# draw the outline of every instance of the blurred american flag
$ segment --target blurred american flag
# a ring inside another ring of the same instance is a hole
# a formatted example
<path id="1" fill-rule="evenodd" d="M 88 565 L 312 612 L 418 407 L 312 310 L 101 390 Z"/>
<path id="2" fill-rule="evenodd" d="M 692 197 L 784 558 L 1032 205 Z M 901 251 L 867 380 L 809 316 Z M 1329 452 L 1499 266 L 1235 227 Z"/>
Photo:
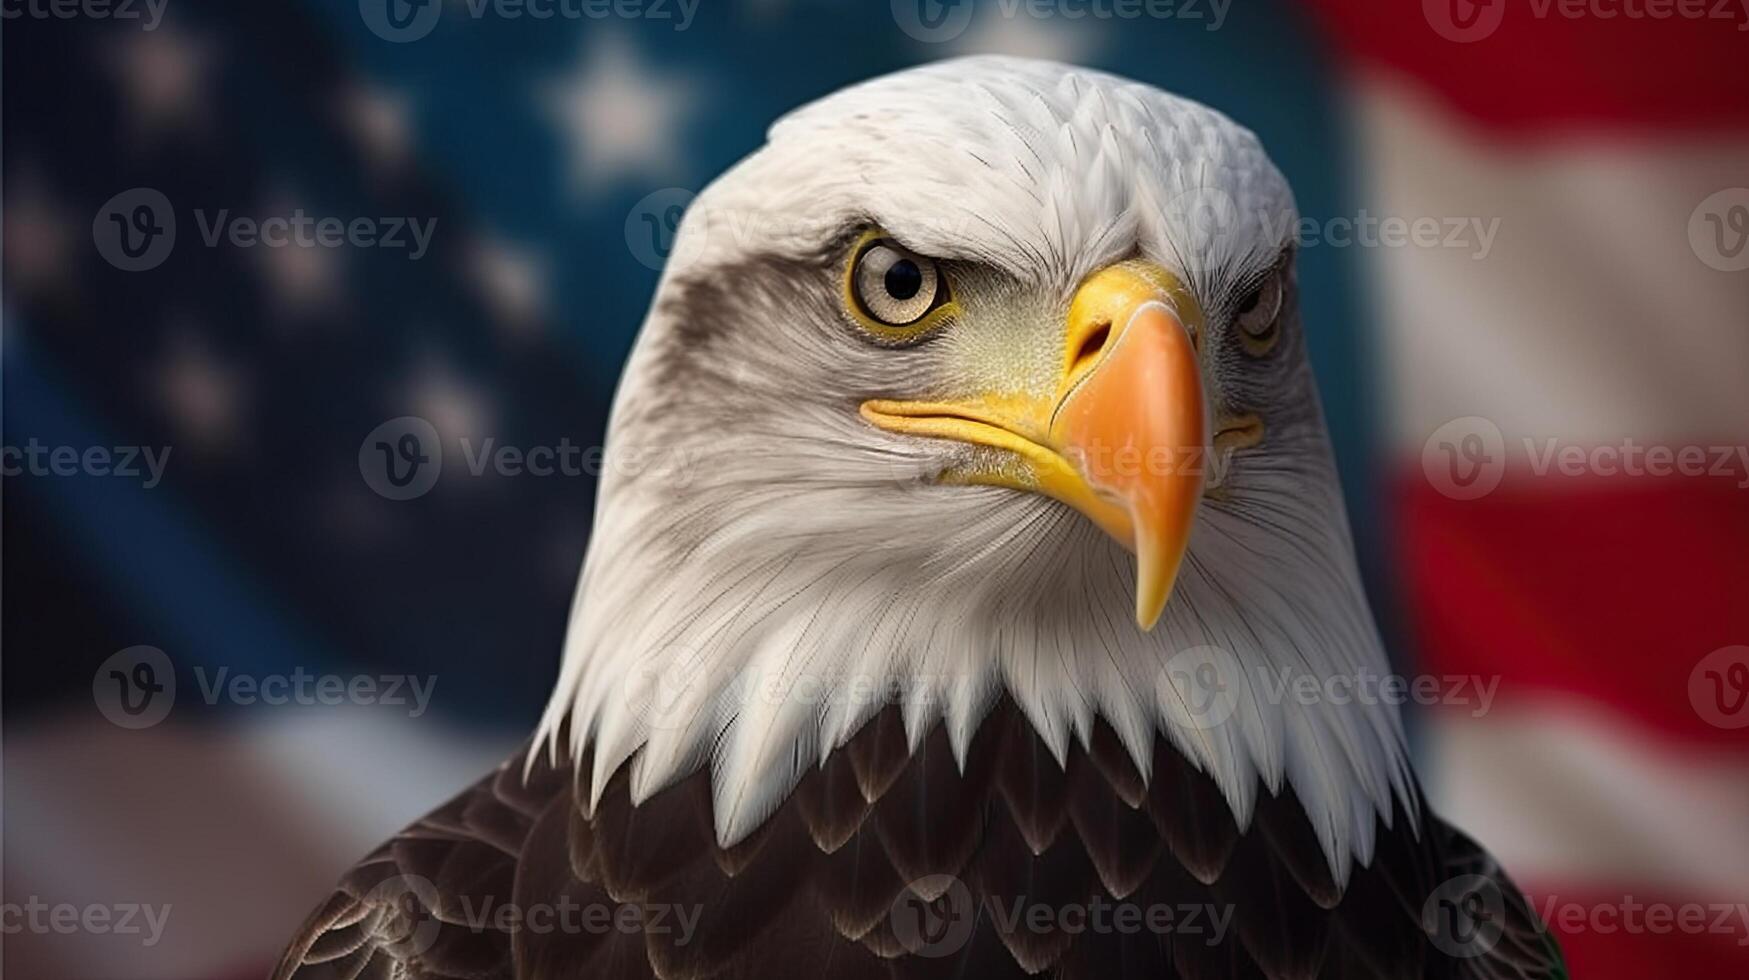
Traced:
<path id="1" fill-rule="evenodd" d="M 1740 445 L 1749 440 L 1749 278 L 1701 262 L 1688 241 L 1690 219 L 1708 195 L 1749 184 L 1749 36 L 1734 21 L 1535 16 L 1526 8 L 1453 0 L 1379 7 L 1354 0 L 1166 4 L 1169 16 L 1073 18 L 1006 3 L 919 5 L 954 29 L 930 34 L 898 4 L 789 0 L 701 3 L 683 28 L 678 3 L 633 18 L 511 17 L 492 5 L 449 3 L 397 41 L 359 0 L 252 3 L 169 0 L 156 26 L 103 17 L 8 19 L 4 29 L 4 421 L 7 446 L 170 447 L 162 481 L 28 474 L 5 481 L 4 901 L 170 906 L 162 937 L 27 930 L 7 936 L 3 956 L 17 977 L 256 976 L 343 866 L 502 757 L 531 725 L 550 683 L 593 504 L 590 478 L 470 474 L 461 445 L 598 445 L 609 397 L 668 246 L 668 208 L 756 145 L 773 117 L 847 83 L 937 57 L 994 50 L 1075 61 L 1142 79 L 1214 105 L 1260 132 L 1316 227 L 1363 214 L 1501 220 L 1491 253 L 1307 242 L 1300 261 L 1311 340 L 1371 586 L 1400 651 L 1430 671 L 1502 678 L 1501 704 L 1484 718 L 1436 708 L 1422 729 L 1437 803 L 1494 848 L 1535 893 L 1571 903 L 1749 902 L 1749 769 L 1744 732 L 1698 710 L 1688 684 L 1703 656 L 1749 638 L 1749 496 L 1717 481 L 1528 481 L 1513 462 L 1495 494 L 1454 501 L 1421 466 L 1428 438 L 1449 420 L 1484 417 L 1504 438 Z M 1582 924 L 1565 937 L 1577 977 L 1739 975 L 1749 968 L 1749 923 L 1735 934 L 1607 934 Z M 430 712 L 371 706 L 205 704 L 201 683 L 222 668 L 237 676 L 412 674 L 436 680 Z M 219 213 L 254 220 L 301 215 L 432 227 L 429 248 L 207 245 L 203 232 Z M 98 665 L 138 643 L 166 650 L 180 687 L 168 721 L 138 732 L 111 725 L 92 701 Z M 409 414 L 433 423 L 446 453 L 440 482 L 415 500 L 386 500 L 360 475 L 360 442 L 380 423 Z M 152 269 L 124 272 L 100 250 L 109 203 L 140 187 L 161 193 L 177 226 L 173 249 Z"/>
<path id="2" fill-rule="evenodd" d="M 1499 678 L 1498 702 L 1484 717 L 1454 705 L 1429 711 L 1424 776 L 1436 806 L 1498 853 L 1560 935 L 1576 978 L 1749 975 L 1749 641 L 1749 270 L 1749 9 L 1737 4 L 1517 4 L 1440 0 L 1382 8 L 1357 0 L 1322 0 L 1318 6 L 1342 53 L 1367 202 L 1387 214 L 1500 215 L 1500 233 L 1485 259 L 1442 248 L 1374 249 L 1367 254 L 1378 303 L 1393 559 L 1409 616 L 1403 638 L 1426 672 Z M 1587 463 L 1549 468 L 1550 447 Z"/>

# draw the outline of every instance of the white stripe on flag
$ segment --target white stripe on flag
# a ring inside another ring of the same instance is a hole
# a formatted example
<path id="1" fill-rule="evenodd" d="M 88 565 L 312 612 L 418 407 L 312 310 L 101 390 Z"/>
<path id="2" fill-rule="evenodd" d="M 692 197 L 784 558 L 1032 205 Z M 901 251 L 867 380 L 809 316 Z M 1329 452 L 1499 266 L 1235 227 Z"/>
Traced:
<path id="1" fill-rule="evenodd" d="M 1736 752 L 1711 755 L 1693 748 L 1652 744 L 1593 707 L 1551 699 L 1541 704 L 1524 703 L 1477 718 L 1458 711 L 1436 712 L 1431 719 L 1426 789 L 1440 814 L 1484 843 L 1521 883 L 1555 883 L 1564 888 L 1633 886 L 1697 900 L 1741 901 L 1749 888 L 1749 762 Z"/>
<path id="2" fill-rule="evenodd" d="M 1499 227 L 1483 259 L 1476 231 L 1456 247 L 1379 247 L 1370 254 L 1381 307 L 1394 439 L 1402 450 L 1418 452 L 1424 439 L 1446 421 L 1477 414 L 1494 420 L 1511 444 L 1524 437 L 1611 442 L 1627 438 L 1664 442 L 1742 439 L 1749 426 L 1749 272 L 1722 272 L 1703 263 L 1689 243 L 1689 221 L 1699 205 L 1719 190 L 1749 186 L 1749 141 L 1687 145 L 1590 139 L 1536 147 L 1492 141 L 1447 117 L 1437 105 L 1382 79 L 1367 78 L 1356 91 L 1368 212 L 1378 216 L 1496 221 Z"/>

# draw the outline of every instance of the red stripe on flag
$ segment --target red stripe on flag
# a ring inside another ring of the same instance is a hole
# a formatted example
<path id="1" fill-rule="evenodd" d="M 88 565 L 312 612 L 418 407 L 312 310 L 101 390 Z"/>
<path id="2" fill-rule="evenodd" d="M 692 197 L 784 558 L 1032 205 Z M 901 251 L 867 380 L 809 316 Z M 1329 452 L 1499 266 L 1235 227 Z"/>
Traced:
<path id="1" fill-rule="evenodd" d="M 1749 666 L 1737 672 L 1715 655 L 1719 678 L 1706 677 L 1702 659 L 1725 647 L 1749 643 L 1749 493 L 1727 482 L 1696 479 L 1517 479 L 1510 477 L 1493 493 L 1477 500 L 1457 501 L 1438 493 L 1418 471 L 1398 481 L 1400 566 L 1405 574 L 1408 610 L 1423 670 L 1500 677 L 1502 700 L 1554 692 L 1587 697 L 1664 735 L 1704 744 L 1749 747 L 1749 703 L 1738 702 L 1739 682 L 1749 683 Z"/>
<path id="2" fill-rule="evenodd" d="M 1708 978 L 1749 977 L 1749 911 L 1742 903 L 1673 899 L 1626 891 L 1608 893 L 1596 888 L 1584 890 L 1528 889 L 1533 906 L 1557 935 L 1572 977 L 1587 980 L 1651 980 L 1655 978 Z"/>
<path id="3" fill-rule="evenodd" d="M 1400 0 L 1311 0 L 1336 40 L 1358 63 L 1415 78 L 1480 123 L 1508 133 L 1543 136 L 1548 129 L 1662 132 L 1703 130 L 1725 131 L 1749 129 L 1749 31 L 1749 8 L 1740 0 Z M 1628 16 L 1629 11 L 1670 10 L 1669 17 Z"/>

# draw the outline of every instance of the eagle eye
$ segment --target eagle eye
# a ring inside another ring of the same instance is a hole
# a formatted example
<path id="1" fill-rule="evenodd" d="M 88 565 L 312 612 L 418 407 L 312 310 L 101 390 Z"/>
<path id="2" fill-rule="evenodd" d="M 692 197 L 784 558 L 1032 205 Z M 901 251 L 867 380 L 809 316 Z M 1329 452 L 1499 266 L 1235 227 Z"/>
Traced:
<path id="1" fill-rule="evenodd" d="M 949 298 L 946 277 L 938 263 L 907 249 L 888 238 L 870 232 L 853 250 L 846 277 L 847 307 L 861 325 L 883 341 L 903 341 L 918 337 L 939 323 L 948 312 Z"/>
<path id="2" fill-rule="evenodd" d="M 1255 357 L 1266 356 L 1280 339 L 1285 270 L 1279 267 L 1270 271 L 1240 303 L 1234 315 L 1234 321 L 1242 348 L 1249 355 Z"/>

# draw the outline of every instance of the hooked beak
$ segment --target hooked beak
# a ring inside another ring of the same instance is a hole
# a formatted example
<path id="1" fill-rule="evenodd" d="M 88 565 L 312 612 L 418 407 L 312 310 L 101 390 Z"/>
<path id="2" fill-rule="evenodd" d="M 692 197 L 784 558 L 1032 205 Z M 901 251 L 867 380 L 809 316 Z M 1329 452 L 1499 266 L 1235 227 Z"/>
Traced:
<path id="1" fill-rule="evenodd" d="M 860 408 L 866 420 L 890 432 L 949 439 L 1007 452 L 943 473 L 943 481 L 1004 486 L 1045 494 L 1079 511 L 1137 555 L 1136 621 L 1144 631 L 1153 628 L 1171 595 L 1201 495 L 1208 431 L 1195 336 L 1202 330 L 1201 313 L 1193 298 L 1171 274 L 1151 263 L 1126 261 L 1094 273 L 1074 293 L 1064 325 L 1063 354 L 1054 394 L 1044 398 L 992 394 L 960 402 L 867 401 Z"/>

